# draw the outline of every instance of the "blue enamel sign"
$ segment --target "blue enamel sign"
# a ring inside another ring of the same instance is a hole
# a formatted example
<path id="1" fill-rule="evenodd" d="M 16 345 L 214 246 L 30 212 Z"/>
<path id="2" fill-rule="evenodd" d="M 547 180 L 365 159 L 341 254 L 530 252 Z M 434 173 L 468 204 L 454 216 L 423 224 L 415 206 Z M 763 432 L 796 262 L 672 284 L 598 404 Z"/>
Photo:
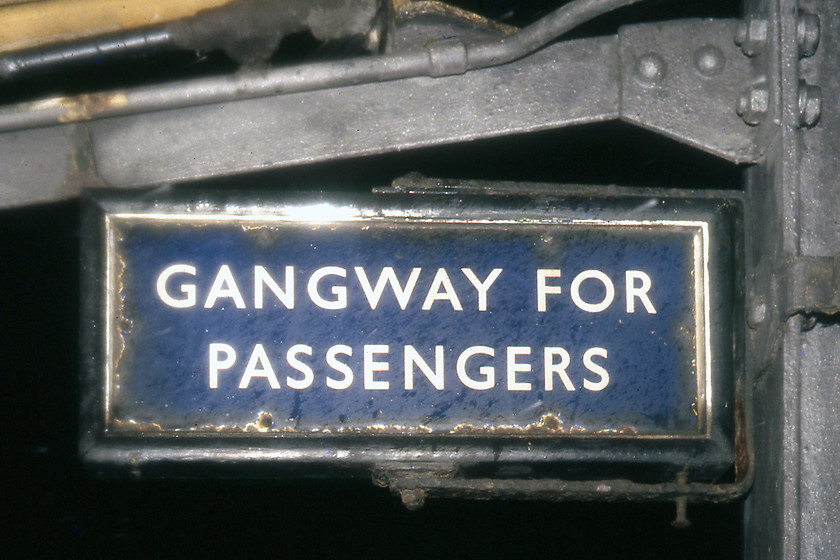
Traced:
<path id="1" fill-rule="evenodd" d="M 250 211 L 240 208 L 108 213 L 105 220 L 105 431 L 115 434 L 227 434 L 335 436 L 359 434 L 477 436 L 701 437 L 708 432 L 711 398 L 709 339 L 709 228 L 704 220 L 643 216 L 558 214 L 542 211 L 533 215 L 371 211 L 361 206 L 323 202 Z"/>

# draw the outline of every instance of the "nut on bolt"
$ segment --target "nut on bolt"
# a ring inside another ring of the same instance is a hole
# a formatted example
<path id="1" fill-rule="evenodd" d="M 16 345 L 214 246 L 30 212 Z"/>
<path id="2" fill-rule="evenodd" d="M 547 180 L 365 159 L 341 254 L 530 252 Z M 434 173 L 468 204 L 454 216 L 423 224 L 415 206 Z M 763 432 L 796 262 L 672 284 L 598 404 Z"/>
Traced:
<path id="1" fill-rule="evenodd" d="M 735 36 L 735 41 L 741 48 L 744 54 L 751 57 L 759 54 L 763 51 L 767 36 L 767 21 L 759 19 L 752 19 L 740 23 L 736 29 Z"/>
<path id="2" fill-rule="evenodd" d="M 768 310 L 767 305 L 762 301 L 757 301 L 751 308 L 747 321 L 749 326 L 754 329 L 758 328 L 767 318 Z"/>
<path id="3" fill-rule="evenodd" d="M 752 86 L 741 95 L 736 106 L 736 113 L 741 116 L 745 123 L 752 126 L 758 125 L 768 110 L 769 106 L 769 90 L 765 84 Z"/>
<path id="4" fill-rule="evenodd" d="M 821 113 L 821 88 L 817 86 L 808 85 L 804 80 L 800 80 L 798 94 L 799 118 L 800 126 L 809 128 L 815 126 L 819 120 Z"/>
<path id="5" fill-rule="evenodd" d="M 421 489 L 404 489 L 400 491 L 400 497 L 403 504 L 407 509 L 413 511 L 422 508 L 425 503 L 425 491 Z"/>
<path id="6" fill-rule="evenodd" d="M 820 40 L 820 21 L 818 16 L 804 12 L 800 12 L 797 24 L 797 37 L 799 53 L 800 58 L 810 57 L 815 54 Z"/>

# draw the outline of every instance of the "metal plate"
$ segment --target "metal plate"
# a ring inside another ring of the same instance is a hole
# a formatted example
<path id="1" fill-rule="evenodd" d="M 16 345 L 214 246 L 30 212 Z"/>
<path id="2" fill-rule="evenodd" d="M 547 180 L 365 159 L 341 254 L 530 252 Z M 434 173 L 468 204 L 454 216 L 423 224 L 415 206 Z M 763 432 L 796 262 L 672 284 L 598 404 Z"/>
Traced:
<path id="1" fill-rule="evenodd" d="M 696 442 L 720 447 L 721 428 L 731 426 L 732 374 L 713 337 L 712 307 L 732 298 L 712 296 L 713 289 L 731 294 L 730 264 L 721 262 L 720 216 L 714 204 L 682 201 L 679 211 L 659 200 L 628 209 L 628 201 L 536 200 L 520 196 L 472 197 L 396 196 L 318 199 L 291 196 L 271 201 L 245 195 L 235 200 L 114 198 L 98 194 L 95 252 L 104 274 L 93 293 L 93 315 L 104 318 L 94 337 L 102 352 L 94 373 L 100 387 L 99 426 L 104 437 L 220 438 L 235 447 L 236 436 L 250 435 L 270 446 L 320 437 L 353 448 L 353 436 L 402 437 L 412 446 L 425 446 L 418 438 L 527 438 L 531 441 L 634 441 Z M 726 454 L 716 462 L 732 464 L 731 430 L 724 429 Z"/>

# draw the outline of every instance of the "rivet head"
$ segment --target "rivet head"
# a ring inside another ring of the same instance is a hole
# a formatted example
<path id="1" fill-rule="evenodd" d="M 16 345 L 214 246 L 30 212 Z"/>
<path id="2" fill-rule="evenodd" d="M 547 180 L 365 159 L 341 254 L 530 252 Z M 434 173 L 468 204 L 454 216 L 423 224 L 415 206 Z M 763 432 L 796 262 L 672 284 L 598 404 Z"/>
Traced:
<path id="1" fill-rule="evenodd" d="M 711 45 L 707 45 L 697 50 L 694 55 L 695 66 L 700 73 L 705 76 L 714 76 L 719 74 L 723 69 L 725 65 L 725 58 L 721 50 L 716 47 Z"/>
<path id="2" fill-rule="evenodd" d="M 644 85 L 652 86 L 662 82 L 666 74 L 666 63 L 657 53 L 646 53 L 638 58 L 635 65 L 635 72 L 637 80 Z"/>

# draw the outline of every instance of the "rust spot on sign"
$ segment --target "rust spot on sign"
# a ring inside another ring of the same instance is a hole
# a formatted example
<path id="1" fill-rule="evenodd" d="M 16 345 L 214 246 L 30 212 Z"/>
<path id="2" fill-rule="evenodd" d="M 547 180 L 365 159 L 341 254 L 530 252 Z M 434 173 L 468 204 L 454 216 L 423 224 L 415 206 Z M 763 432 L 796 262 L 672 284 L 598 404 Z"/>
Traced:
<path id="1" fill-rule="evenodd" d="M 464 435 L 523 435 L 554 434 L 565 433 L 564 423 L 563 419 L 552 413 L 548 413 L 541 416 L 537 422 L 527 424 L 523 426 L 513 425 L 484 425 L 460 424 L 451 430 L 451 434 Z"/>

